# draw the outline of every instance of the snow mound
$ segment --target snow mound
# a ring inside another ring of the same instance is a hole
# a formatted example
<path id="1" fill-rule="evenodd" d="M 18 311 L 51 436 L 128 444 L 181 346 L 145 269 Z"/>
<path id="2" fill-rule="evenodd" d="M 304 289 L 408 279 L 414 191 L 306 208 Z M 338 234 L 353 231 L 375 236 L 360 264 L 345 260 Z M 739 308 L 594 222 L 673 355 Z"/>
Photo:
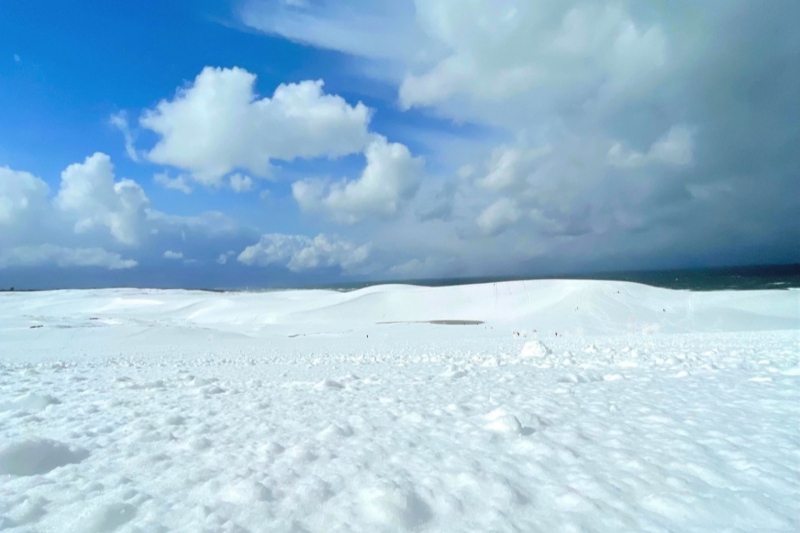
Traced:
<path id="1" fill-rule="evenodd" d="M 361 494 L 364 515 L 367 520 L 377 526 L 391 527 L 393 530 L 412 529 L 420 527 L 430 520 L 432 514 L 428 505 L 412 490 L 404 489 L 400 487 L 383 487 L 365 490 Z"/>
<path id="2" fill-rule="evenodd" d="M 552 354 L 552 352 L 549 348 L 539 341 L 529 341 L 524 345 L 520 354 L 520 358 L 542 358 Z"/>
<path id="3" fill-rule="evenodd" d="M 485 415 L 485 419 L 487 420 L 486 429 L 499 433 L 518 434 L 523 430 L 519 419 L 504 408 L 500 407 Z"/>
<path id="4" fill-rule="evenodd" d="M 316 390 L 336 390 L 343 389 L 344 385 L 336 381 L 328 379 L 322 381 L 315 384 L 313 388 Z"/>
<path id="5" fill-rule="evenodd" d="M 274 499 L 272 491 L 261 483 L 243 479 L 239 479 L 226 486 L 219 492 L 218 496 L 222 501 L 242 505 L 253 505 L 265 501 L 270 501 Z"/>
<path id="6" fill-rule="evenodd" d="M 48 395 L 41 395 L 34 393 L 28 393 L 8 402 L 0 403 L 0 411 L 22 410 L 27 411 L 41 411 L 45 409 L 50 405 L 60 404 L 61 402 L 55 397 Z"/>
<path id="7" fill-rule="evenodd" d="M 137 513 L 137 508 L 129 504 L 115 502 L 113 503 L 92 504 L 87 506 L 75 519 L 68 531 L 84 533 L 109 533 L 118 530 L 133 519 Z"/>
<path id="8" fill-rule="evenodd" d="M 30 476 L 44 474 L 62 466 L 79 462 L 88 457 L 89 451 L 79 448 L 72 448 L 63 443 L 48 439 L 34 438 L 8 444 L 0 448 L 0 475 Z"/>

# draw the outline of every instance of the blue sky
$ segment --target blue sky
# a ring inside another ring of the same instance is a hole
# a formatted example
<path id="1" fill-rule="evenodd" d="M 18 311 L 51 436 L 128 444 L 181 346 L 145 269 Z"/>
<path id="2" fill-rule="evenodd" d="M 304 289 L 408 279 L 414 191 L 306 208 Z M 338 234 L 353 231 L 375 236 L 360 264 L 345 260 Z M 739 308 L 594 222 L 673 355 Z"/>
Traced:
<path id="1" fill-rule="evenodd" d="M 1 29 L 3 49 L 14 53 L 4 59 L 1 74 L 7 81 L 0 88 L 3 121 L 0 142 L 4 164 L 33 172 L 52 185 L 58 186 L 58 176 L 65 166 L 99 150 L 112 156 L 119 175 L 139 179 L 156 207 L 178 214 L 190 215 L 204 209 L 248 210 L 248 217 L 267 217 L 263 221 L 278 224 L 277 231 L 298 229 L 300 221 L 282 216 L 268 216 L 257 195 L 242 196 L 200 189 L 190 197 L 146 184 L 158 168 L 138 165 L 126 158 L 119 132 L 109 125 L 109 116 L 125 109 L 134 113 L 172 95 L 186 80 L 192 80 L 205 66 L 240 67 L 258 75 L 258 92 L 269 93 L 281 83 L 324 78 L 329 90 L 356 102 L 370 97 L 355 91 L 357 83 L 340 75 L 341 54 L 316 49 L 250 31 L 235 22 L 230 4 L 219 2 L 144 2 L 137 5 L 102 2 L 82 2 L 71 6 L 57 1 L 42 1 L 34 7 L 16 2 L 5 6 Z M 330 172 L 353 171 L 356 162 L 328 161 Z M 268 188 L 279 198 L 292 194 L 284 182 Z M 292 205 L 277 204 L 280 209 L 292 210 Z M 142 142 L 153 141 L 143 134 Z"/>
<path id="2" fill-rule="evenodd" d="M 795 92 L 800 82 L 800 41 L 788 23 L 798 15 L 791 2 L 757 6 L 747 2 L 676 3 L 667 11 L 659 4 L 619 2 L 580 3 L 471 0 L 469 9 L 454 1 L 209 0 L 161 2 L 4 2 L 0 12 L 0 285 L 33 287 L 117 285 L 238 287 L 435 277 L 529 274 L 798 261 L 797 176 L 800 113 Z"/>

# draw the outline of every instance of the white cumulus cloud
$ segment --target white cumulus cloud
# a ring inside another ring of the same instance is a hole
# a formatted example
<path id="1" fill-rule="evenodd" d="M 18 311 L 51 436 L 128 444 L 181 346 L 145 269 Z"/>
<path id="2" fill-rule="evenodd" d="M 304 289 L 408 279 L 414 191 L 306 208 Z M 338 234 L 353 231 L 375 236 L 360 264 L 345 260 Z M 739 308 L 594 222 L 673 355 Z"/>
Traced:
<path id="1" fill-rule="evenodd" d="M 255 91 L 256 75 L 240 68 L 227 69 L 206 67 L 187 88 L 179 89 L 173 100 L 163 100 L 154 109 L 146 111 L 139 121 L 141 126 L 159 135 L 158 143 L 146 154 L 149 161 L 188 170 L 197 181 L 205 185 L 219 186 L 224 176 L 239 168 L 257 177 L 269 176 L 271 159 L 291 160 L 298 158 L 337 157 L 360 151 L 368 140 L 368 126 L 371 116 L 370 110 L 361 103 L 351 106 L 340 96 L 324 94 L 322 80 L 278 85 L 271 97 L 259 98 Z"/>
<path id="2" fill-rule="evenodd" d="M 149 201 L 142 188 L 134 181 L 127 179 L 115 181 L 113 166 L 109 157 L 102 153 L 96 153 L 86 158 L 84 162 L 71 165 L 61 173 L 61 186 L 54 204 L 62 211 L 76 218 L 74 228 L 76 233 L 82 233 L 98 227 L 105 227 L 118 242 L 128 245 L 135 245 L 140 239 L 143 222 L 146 216 L 145 208 L 149 205 Z"/>
<path id="3" fill-rule="evenodd" d="M 573 97 L 584 98 L 599 89 L 609 96 L 621 95 L 650 80 L 664 66 L 668 55 L 668 40 L 662 26 L 644 17 L 636 18 L 623 2 L 581 2 L 577 0 L 534 2 L 523 0 L 420 0 L 413 2 L 390 0 L 354 0 L 345 3 L 334 0 L 318 0 L 303 8 L 262 0 L 245 0 L 239 15 L 245 24 L 265 32 L 368 59 L 359 63 L 366 74 L 397 83 L 402 107 L 433 106 L 447 114 L 461 118 L 478 116 L 492 123 L 528 124 L 532 111 L 555 100 L 572 105 Z"/>
<path id="4" fill-rule="evenodd" d="M 608 161 L 611 165 L 624 168 L 638 168 L 653 163 L 657 163 L 678 166 L 683 166 L 691 164 L 693 160 L 693 130 L 685 125 L 678 125 L 673 127 L 660 138 L 654 142 L 645 154 L 625 147 L 621 142 L 614 143 L 608 151 Z"/>
<path id="5" fill-rule="evenodd" d="M 190 186 L 186 177 L 182 175 L 172 178 L 166 173 L 156 173 L 153 178 L 155 183 L 167 189 L 176 190 L 189 195 L 192 191 L 191 185 Z"/>
<path id="6" fill-rule="evenodd" d="M 252 179 L 248 176 L 237 173 L 230 176 L 229 179 L 231 189 L 238 193 L 251 191 L 254 187 L 254 183 Z"/>
<path id="7" fill-rule="evenodd" d="M 294 196 L 302 210 L 310 212 L 321 212 L 338 222 L 352 224 L 371 217 L 389 218 L 398 214 L 402 206 L 413 197 L 417 190 L 423 171 L 423 160 L 418 157 L 413 157 L 407 147 L 399 143 L 390 143 L 383 137 L 377 135 L 365 150 L 367 165 L 358 180 L 336 182 L 329 185 L 317 180 L 305 180 L 294 183 L 292 188 Z"/>
<path id="8" fill-rule="evenodd" d="M 0 225 L 5 224 L 9 225 L 19 223 L 20 219 L 34 217 L 41 213 L 43 209 L 47 209 L 47 196 L 49 192 L 49 188 L 44 181 L 27 172 L 13 170 L 8 167 L 0 167 Z"/>
<path id="9" fill-rule="evenodd" d="M 258 243 L 248 247 L 238 256 L 238 260 L 244 264 L 261 266 L 274 265 L 284 266 L 293 271 L 300 271 L 324 267 L 339 267 L 346 272 L 363 264 L 369 256 L 371 250 L 367 244 L 359 246 L 350 242 L 321 234 L 313 238 L 301 235 L 267 234 L 262 236 Z"/>
<path id="10" fill-rule="evenodd" d="M 486 234 L 495 234 L 501 231 L 506 227 L 520 219 L 520 212 L 515 201 L 508 198 L 500 198 L 486 208 L 478 217 L 477 222 L 480 229 Z"/>
<path id="11" fill-rule="evenodd" d="M 192 216 L 168 214 L 152 208 L 142 188 L 132 180 L 116 178 L 110 158 L 103 153 L 94 153 L 82 162 L 68 166 L 61 174 L 61 181 L 54 196 L 43 180 L 27 172 L 0 167 L 0 253 L 4 267 L 30 266 L 29 280 L 37 278 L 33 267 L 61 266 L 80 267 L 98 266 L 115 270 L 129 269 L 137 265 L 137 259 L 163 256 L 169 259 L 183 259 L 182 255 L 198 256 L 198 264 L 215 258 L 208 250 L 242 248 L 258 236 L 255 230 L 241 226 L 231 217 L 216 211 L 208 211 Z M 171 251 L 180 246 L 181 252 Z"/>
<path id="12" fill-rule="evenodd" d="M 462 3 L 449 0 L 429 0 L 416 3 L 416 20 L 430 40 L 428 50 L 444 50 L 438 57 L 405 77 L 400 87 L 400 100 L 405 107 L 437 105 L 459 95 L 470 101 L 490 102 L 492 106 L 503 105 L 512 112 L 520 110 L 507 105 L 506 99 L 529 93 L 543 87 L 565 89 L 571 92 L 603 84 L 608 89 L 621 92 L 644 80 L 665 63 L 666 38 L 659 26 L 640 24 L 617 3 L 525 2 L 510 0 L 471 0 L 467 9 Z"/>
<path id="13" fill-rule="evenodd" d="M 164 252 L 163 257 L 166 259 L 172 260 L 176 260 L 183 259 L 183 253 L 170 250 L 168 250 Z"/>
<path id="14" fill-rule="evenodd" d="M 548 155 L 553 149 L 549 146 L 530 149 L 503 146 L 494 150 L 487 174 L 476 182 L 483 188 L 494 191 L 501 191 L 509 189 L 520 183 L 542 157 Z"/>

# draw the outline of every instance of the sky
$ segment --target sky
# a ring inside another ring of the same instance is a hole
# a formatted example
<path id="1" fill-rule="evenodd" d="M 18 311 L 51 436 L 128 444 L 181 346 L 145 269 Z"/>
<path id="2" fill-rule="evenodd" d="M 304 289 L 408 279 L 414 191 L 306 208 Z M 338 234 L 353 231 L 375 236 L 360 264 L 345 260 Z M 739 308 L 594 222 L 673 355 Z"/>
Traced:
<path id="1" fill-rule="evenodd" d="M 0 3 L 0 287 L 35 288 L 126 286 L 223 288 L 315 285 L 375 280 L 536 275 L 800 262 L 800 32 L 800 3 L 727 0 L 696 2 L 469 0 L 189 0 L 128 2 L 36 0 Z"/>

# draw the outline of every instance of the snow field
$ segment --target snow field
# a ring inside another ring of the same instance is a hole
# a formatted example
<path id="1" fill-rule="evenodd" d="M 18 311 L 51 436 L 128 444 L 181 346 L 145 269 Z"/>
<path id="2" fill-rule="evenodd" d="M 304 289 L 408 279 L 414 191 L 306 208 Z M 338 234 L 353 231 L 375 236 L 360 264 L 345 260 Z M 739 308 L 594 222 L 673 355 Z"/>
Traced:
<path id="1" fill-rule="evenodd" d="M 662 317 L 657 333 L 612 326 L 603 334 L 580 333 L 570 325 L 576 311 L 552 311 L 561 300 L 535 301 L 523 309 L 469 310 L 469 288 L 452 288 L 463 308 L 446 306 L 452 299 L 443 288 L 442 308 L 415 313 L 417 288 L 385 287 L 345 296 L 325 291 L 235 295 L 162 291 L 61 291 L 0 298 L 0 529 L 18 532 L 299 531 L 796 531 L 800 526 L 800 341 L 792 313 L 793 292 L 691 295 L 698 332 L 685 333 L 686 316 Z M 615 299 L 617 288 L 594 282 L 582 327 L 598 329 L 641 305 L 642 314 L 687 296 L 666 291 L 663 298 L 637 298 L 638 286 L 624 287 L 633 297 Z M 392 313 L 405 320 L 484 319 L 484 325 L 376 324 Z M 544 329 L 562 313 L 565 326 L 558 337 Z M 360 311 L 351 306 L 373 294 L 381 298 Z M 340 317 L 343 306 L 373 319 Z"/>

